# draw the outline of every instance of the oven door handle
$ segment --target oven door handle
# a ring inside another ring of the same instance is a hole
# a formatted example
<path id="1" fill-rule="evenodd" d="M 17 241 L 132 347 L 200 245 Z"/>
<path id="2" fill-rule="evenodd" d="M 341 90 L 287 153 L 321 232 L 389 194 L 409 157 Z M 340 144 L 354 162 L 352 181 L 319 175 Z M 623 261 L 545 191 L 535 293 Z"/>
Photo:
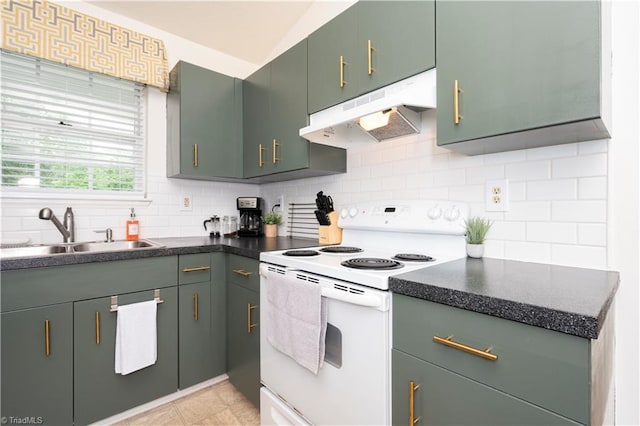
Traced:
<path id="1" fill-rule="evenodd" d="M 321 291 L 321 296 L 337 300 L 356 305 L 368 307 L 373 307 L 377 308 L 382 306 L 382 301 L 380 297 L 372 294 L 356 294 L 348 293 L 344 291 L 331 288 L 323 288 Z"/>

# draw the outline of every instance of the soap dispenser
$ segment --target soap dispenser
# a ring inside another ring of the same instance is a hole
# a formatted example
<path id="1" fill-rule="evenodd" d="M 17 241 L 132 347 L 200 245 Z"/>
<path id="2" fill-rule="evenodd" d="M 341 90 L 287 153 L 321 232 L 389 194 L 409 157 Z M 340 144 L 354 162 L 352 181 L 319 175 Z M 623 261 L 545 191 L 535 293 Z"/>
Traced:
<path id="1" fill-rule="evenodd" d="M 134 213 L 134 208 L 131 208 L 130 218 L 126 221 L 126 239 L 130 241 L 135 241 L 139 239 L 139 222 L 136 218 L 135 211 Z"/>

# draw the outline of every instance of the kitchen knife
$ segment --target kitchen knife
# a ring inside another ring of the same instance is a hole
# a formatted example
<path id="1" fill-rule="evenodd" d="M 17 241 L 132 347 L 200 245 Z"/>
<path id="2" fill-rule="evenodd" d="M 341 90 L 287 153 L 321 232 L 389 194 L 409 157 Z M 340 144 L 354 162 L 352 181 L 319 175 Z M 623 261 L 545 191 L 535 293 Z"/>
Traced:
<path id="1" fill-rule="evenodd" d="M 323 226 L 330 225 L 331 223 L 325 211 L 321 210 L 315 210 L 314 212 L 319 223 L 319 224 Z"/>

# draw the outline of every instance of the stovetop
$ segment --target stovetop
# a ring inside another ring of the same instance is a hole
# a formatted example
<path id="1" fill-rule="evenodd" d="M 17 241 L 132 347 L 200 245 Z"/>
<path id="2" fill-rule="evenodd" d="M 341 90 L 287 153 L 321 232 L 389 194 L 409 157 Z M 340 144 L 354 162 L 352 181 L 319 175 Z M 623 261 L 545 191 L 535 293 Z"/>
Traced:
<path id="1" fill-rule="evenodd" d="M 366 202 L 341 208 L 338 223 L 343 230 L 342 243 L 338 245 L 306 248 L 299 254 L 294 249 L 261 253 L 260 260 L 268 263 L 383 290 L 388 290 L 388 278 L 394 275 L 436 265 L 466 256 L 464 233 L 464 222 L 468 215 L 468 206 L 462 203 L 423 200 Z"/>

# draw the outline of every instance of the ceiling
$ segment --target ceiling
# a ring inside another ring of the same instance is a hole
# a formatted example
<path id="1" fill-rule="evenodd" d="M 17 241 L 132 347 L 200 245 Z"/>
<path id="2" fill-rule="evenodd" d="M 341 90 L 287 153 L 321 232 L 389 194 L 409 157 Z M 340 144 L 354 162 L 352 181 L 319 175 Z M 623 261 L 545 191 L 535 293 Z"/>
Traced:
<path id="1" fill-rule="evenodd" d="M 254 64 L 260 64 L 269 56 L 291 29 L 309 10 L 313 5 L 317 7 L 325 4 L 328 8 L 331 2 L 324 0 L 286 0 L 282 1 L 260 0 L 225 0 L 192 1 L 188 0 L 158 0 L 123 1 L 87 0 L 96 6 L 138 21 Z"/>

